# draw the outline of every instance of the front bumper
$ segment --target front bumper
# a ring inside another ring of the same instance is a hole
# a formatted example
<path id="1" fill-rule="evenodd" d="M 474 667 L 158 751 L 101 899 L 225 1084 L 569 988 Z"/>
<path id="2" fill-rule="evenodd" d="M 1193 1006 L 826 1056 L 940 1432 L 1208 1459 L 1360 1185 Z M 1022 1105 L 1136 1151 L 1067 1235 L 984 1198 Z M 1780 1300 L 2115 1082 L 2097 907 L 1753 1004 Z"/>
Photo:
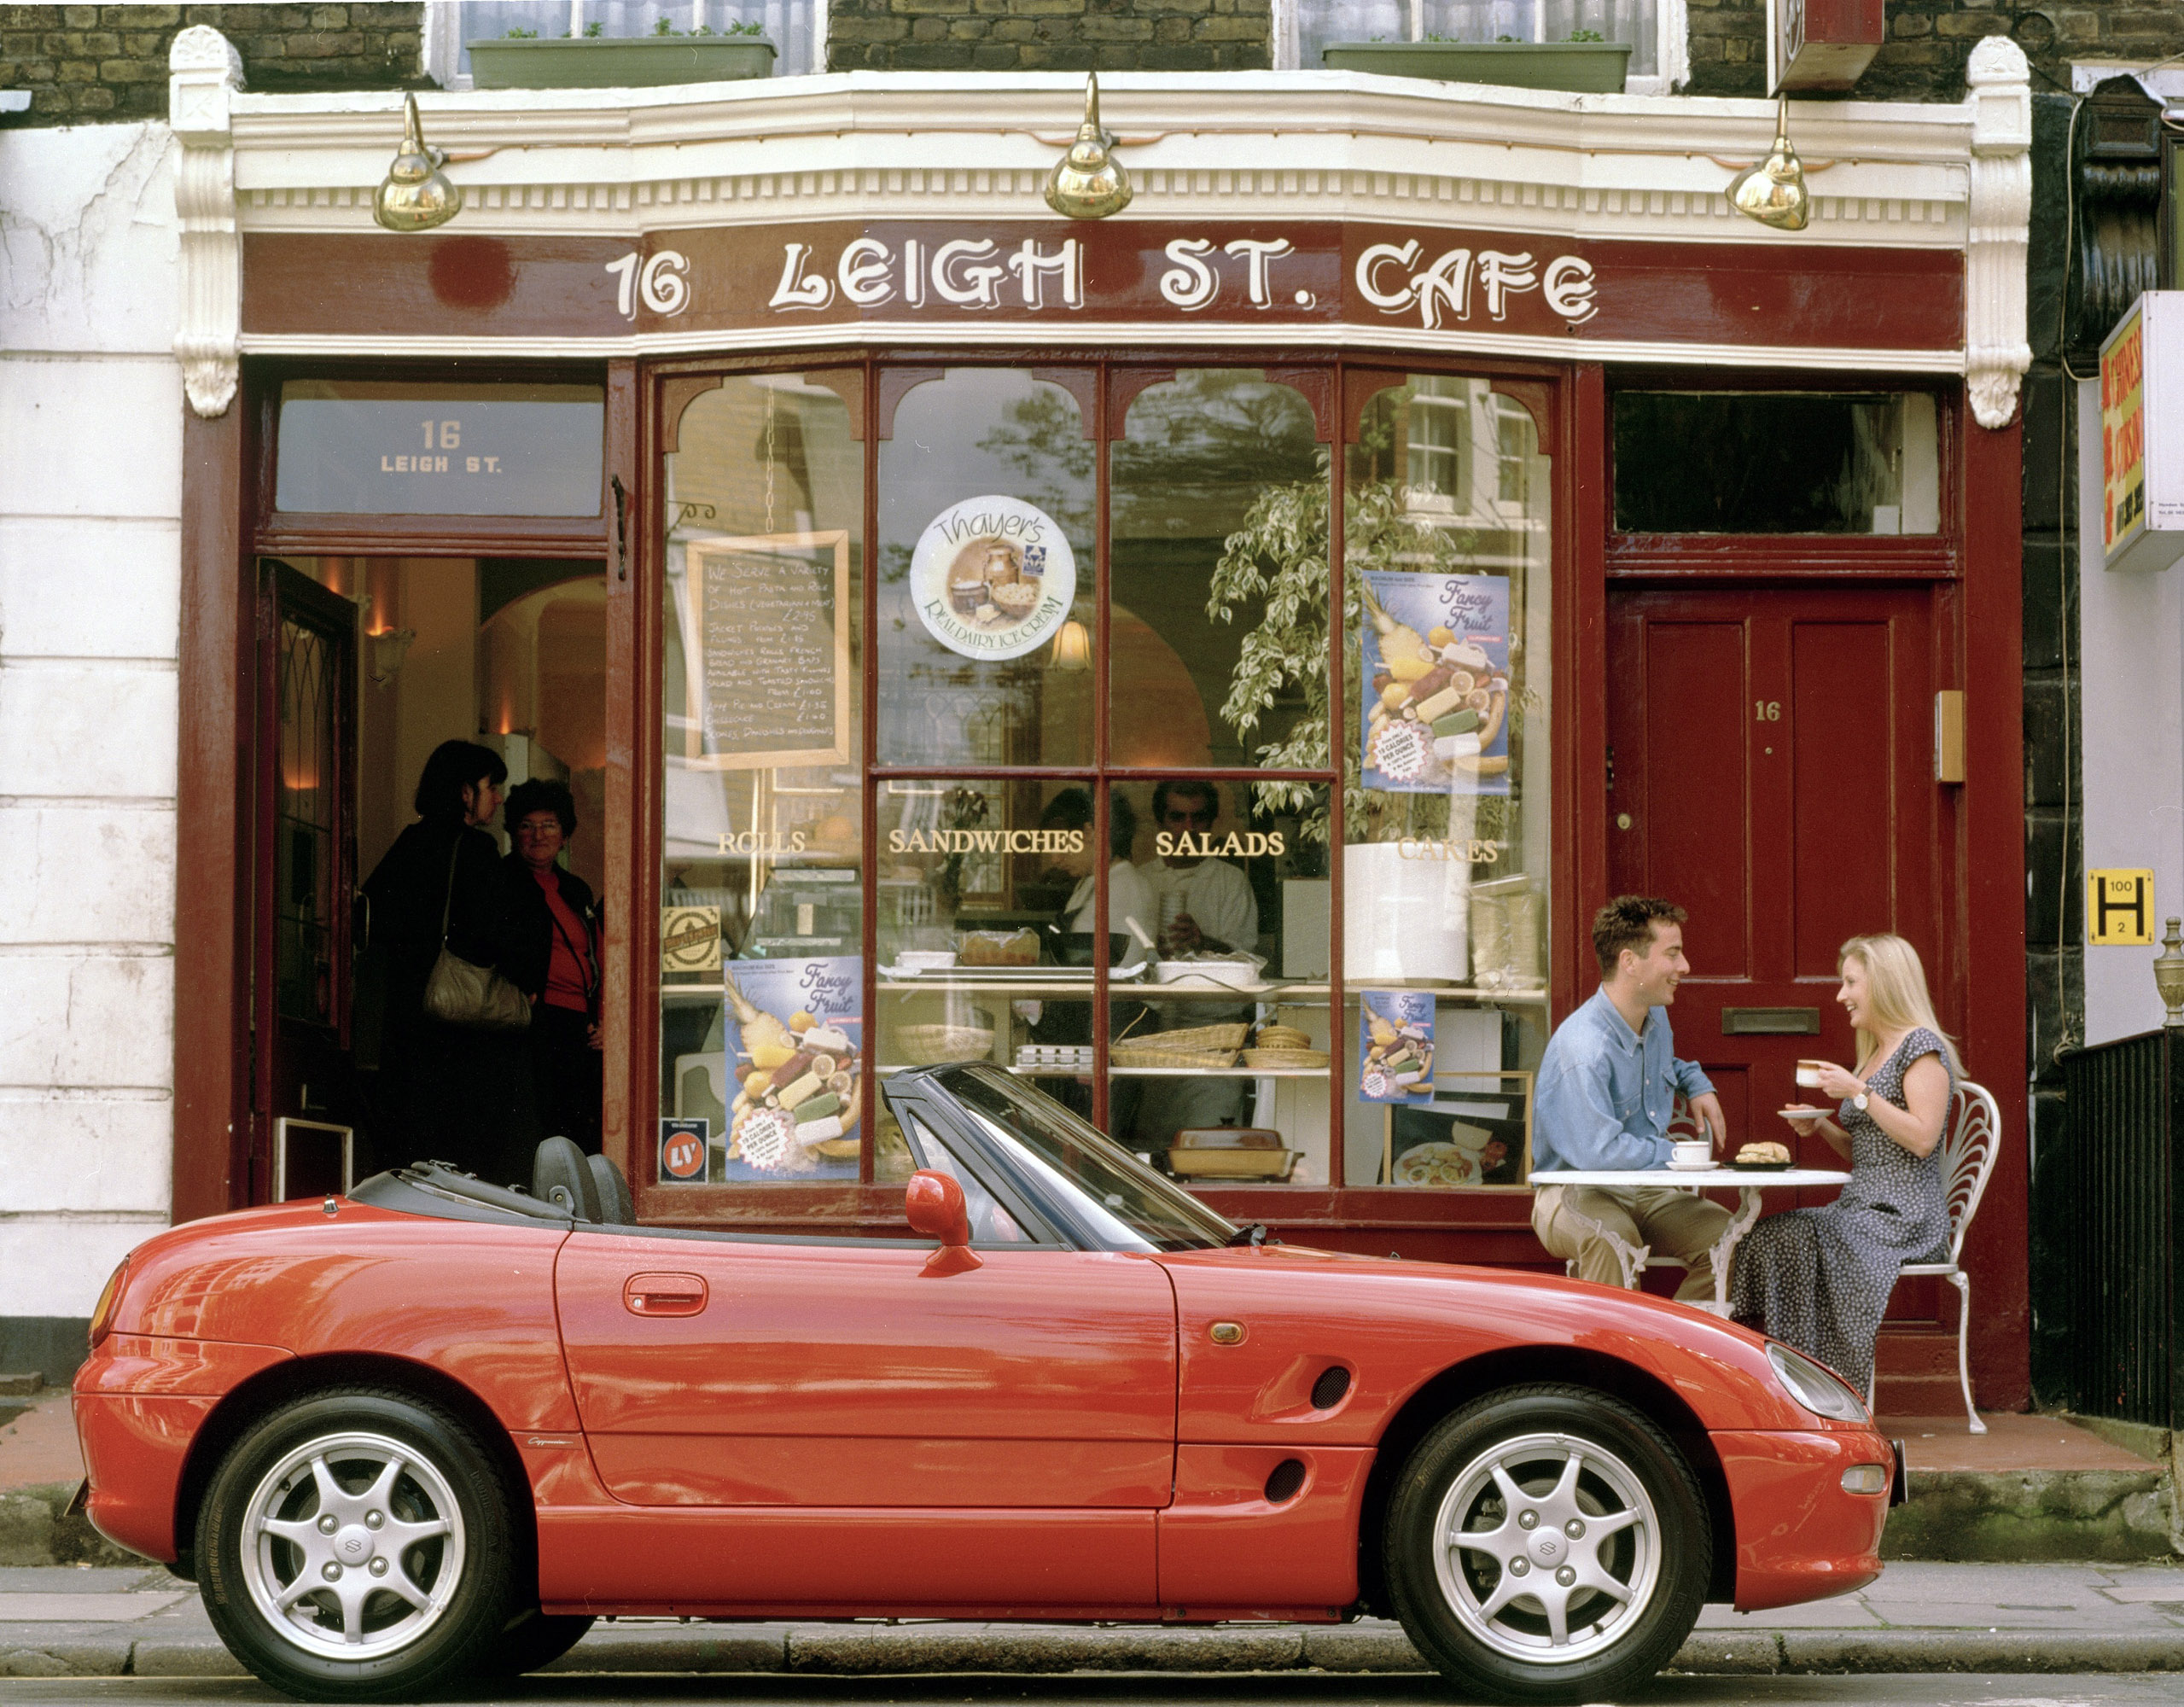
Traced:
<path id="1" fill-rule="evenodd" d="M 1901 1481 L 1899 1461 L 1890 1441 L 1869 1428 L 1837 1431 L 1723 1431 L 1710 1436 L 1727 1483 L 1736 1527 L 1735 1608 L 1753 1611 L 1853 1593 L 1874 1580 L 1883 1569 L 1878 1550 L 1894 1489 Z M 1843 1472 L 1860 1465 L 1879 1465 L 1890 1470 L 1890 1489 L 1869 1494 L 1850 1492 L 1843 1486 Z"/>

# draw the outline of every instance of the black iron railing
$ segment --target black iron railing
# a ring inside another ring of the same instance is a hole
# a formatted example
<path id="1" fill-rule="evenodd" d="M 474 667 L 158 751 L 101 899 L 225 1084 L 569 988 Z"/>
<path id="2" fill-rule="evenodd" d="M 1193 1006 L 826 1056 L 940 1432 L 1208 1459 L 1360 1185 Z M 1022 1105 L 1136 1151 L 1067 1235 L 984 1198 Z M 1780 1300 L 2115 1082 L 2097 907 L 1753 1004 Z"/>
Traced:
<path id="1" fill-rule="evenodd" d="M 2184 1426 L 2184 1267 L 2175 1248 L 2184 1197 L 2184 1032 L 2164 1031 L 2089 1047 L 2065 1057 L 2069 1154 L 2040 1168 L 2045 1190 L 2059 1193 L 2047 1219 L 2060 1235 L 2051 1245 L 2061 1284 L 2047 1290 L 2066 1331 L 2053 1337 L 2065 1403 L 2075 1412 L 2170 1428 Z"/>

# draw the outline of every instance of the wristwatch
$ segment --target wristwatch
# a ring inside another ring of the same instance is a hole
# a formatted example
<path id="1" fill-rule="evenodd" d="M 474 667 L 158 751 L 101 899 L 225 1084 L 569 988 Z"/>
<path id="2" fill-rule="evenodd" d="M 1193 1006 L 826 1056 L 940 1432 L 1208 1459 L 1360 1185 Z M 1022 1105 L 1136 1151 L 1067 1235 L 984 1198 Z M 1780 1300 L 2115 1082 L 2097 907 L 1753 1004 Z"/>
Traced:
<path id="1" fill-rule="evenodd" d="M 1867 1113 L 1869 1101 L 1869 1093 L 1866 1091 L 1862 1090 L 1854 1095 L 1851 1100 L 1855 1110 L 1861 1114 Z"/>

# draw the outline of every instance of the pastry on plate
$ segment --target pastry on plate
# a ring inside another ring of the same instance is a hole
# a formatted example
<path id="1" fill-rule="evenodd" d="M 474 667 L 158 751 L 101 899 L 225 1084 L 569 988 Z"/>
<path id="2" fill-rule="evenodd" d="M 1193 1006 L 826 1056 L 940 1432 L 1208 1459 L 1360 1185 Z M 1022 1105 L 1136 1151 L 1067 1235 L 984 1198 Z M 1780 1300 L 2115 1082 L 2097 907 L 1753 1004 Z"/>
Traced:
<path id="1" fill-rule="evenodd" d="M 1789 1163 L 1792 1159 L 1789 1148 L 1780 1142 L 1768 1140 L 1748 1143 L 1743 1145 L 1737 1153 L 1735 1162 L 1744 1165 L 1780 1165 Z"/>

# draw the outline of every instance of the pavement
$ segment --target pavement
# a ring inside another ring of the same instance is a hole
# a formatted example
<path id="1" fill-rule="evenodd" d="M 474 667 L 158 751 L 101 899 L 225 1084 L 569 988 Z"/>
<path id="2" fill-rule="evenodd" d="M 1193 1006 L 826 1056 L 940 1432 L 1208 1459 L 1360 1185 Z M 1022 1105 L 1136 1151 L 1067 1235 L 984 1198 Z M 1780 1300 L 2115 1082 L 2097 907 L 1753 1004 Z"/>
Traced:
<path id="1" fill-rule="evenodd" d="M 1709 1606 L 1672 1667 L 1686 1674 L 1750 1676 L 1854 1673 L 2064 1674 L 2184 1671 L 2184 1565 L 1896 1564 L 1862 1593 L 1752 1617 Z M 1342 1627 L 1247 1624 L 1160 1628 L 929 1623 L 704 1624 L 668 1618 L 603 1621 L 550 1671 L 600 1674 L 757 1674 L 848 1676 L 945 1673 L 1043 1674 L 1072 1672 L 1403 1674 L 1428 1670 L 1395 1623 L 1371 1619 Z M 218 1642 L 195 1590 L 159 1569 L 0 1568 L 0 1677 L 234 1677 L 243 1670 Z"/>

